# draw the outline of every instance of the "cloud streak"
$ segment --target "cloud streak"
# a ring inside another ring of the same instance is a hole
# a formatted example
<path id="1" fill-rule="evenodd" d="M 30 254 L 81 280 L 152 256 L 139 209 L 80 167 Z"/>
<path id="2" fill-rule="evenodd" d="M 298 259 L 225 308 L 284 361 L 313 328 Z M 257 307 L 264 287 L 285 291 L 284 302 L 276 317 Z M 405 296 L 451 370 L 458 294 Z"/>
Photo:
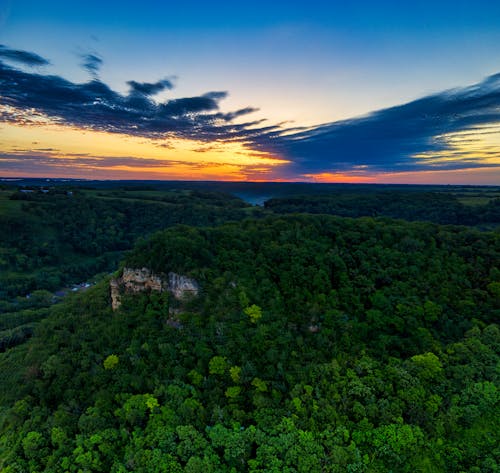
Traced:
<path id="1" fill-rule="evenodd" d="M 0 59 L 5 59 L 17 63 L 28 66 L 43 66 L 51 64 L 48 60 L 34 53 L 21 50 L 11 49 L 3 45 L 0 45 Z"/>
<path id="2" fill-rule="evenodd" d="M 140 158 L 132 156 L 96 156 L 83 153 L 62 153 L 56 149 L 19 149 L 8 152 L 0 152 L 0 168 L 3 172 L 2 176 L 44 176 L 105 179 L 114 178 L 130 178 L 131 172 L 135 178 L 152 179 L 181 179 L 187 175 L 194 179 L 212 179 L 218 176 L 219 179 L 242 180 L 260 179 L 264 175 L 274 178 L 273 166 L 265 165 L 227 163 L 211 160 L 201 161 L 170 159 L 156 159 Z"/>
<path id="3" fill-rule="evenodd" d="M 32 150 L 20 150 L 15 152 L 5 153 L 0 153 L 0 162 L 5 169 L 14 168 L 18 169 L 23 166 L 30 168 L 35 164 L 46 171 L 56 167 L 74 167 L 76 166 L 84 168 L 103 168 L 107 169 L 111 168 L 128 167 L 140 170 L 147 167 L 164 168 L 180 165 L 201 166 L 201 163 L 187 163 L 183 161 L 168 159 L 161 160 L 123 156 L 90 156 L 87 154 L 78 153 L 61 155 L 58 150 L 48 149 L 36 149 Z"/>
<path id="4" fill-rule="evenodd" d="M 460 144 L 466 144 L 459 138 L 454 141 L 448 140 L 449 136 L 462 132 L 469 132 L 474 136 L 483 133 L 483 127 L 500 123 L 500 74 L 496 74 L 475 85 L 455 89 L 432 95 L 401 105 L 377 111 L 366 116 L 331 123 L 286 136 L 282 136 L 276 144 L 275 151 L 282 153 L 292 160 L 294 169 L 297 173 L 310 172 L 321 172 L 333 170 L 346 171 L 361 167 L 373 171 L 406 171 L 426 169 L 454 169 L 462 167 L 472 167 L 493 166 L 480 158 L 461 159 Z M 447 153 L 457 156 L 456 161 L 440 160 Z M 500 157 L 500 142 L 493 152 Z"/>
<path id="5" fill-rule="evenodd" d="M 153 96 L 164 90 L 169 90 L 174 88 L 174 85 L 172 81 L 168 79 L 164 79 L 153 83 L 140 83 L 133 80 L 127 82 L 131 89 L 130 93 L 135 94 L 147 96 Z"/>
<path id="6" fill-rule="evenodd" d="M 93 53 L 81 54 L 82 63 L 82 67 L 95 79 L 97 79 L 99 71 L 103 63 L 102 58 L 98 55 Z"/>

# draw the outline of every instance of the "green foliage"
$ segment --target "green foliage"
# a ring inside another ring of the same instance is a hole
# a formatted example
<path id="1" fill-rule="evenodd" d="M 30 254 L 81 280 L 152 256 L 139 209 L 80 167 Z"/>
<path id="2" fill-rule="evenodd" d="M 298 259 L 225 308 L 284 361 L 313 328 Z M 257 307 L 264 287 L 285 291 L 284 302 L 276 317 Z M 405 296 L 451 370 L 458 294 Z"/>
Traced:
<path id="1" fill-rule="evenodd" d="M 225 392 L 225 396 L 232 399 L 236 398 L 240 395 L 241 391 L 241 387 L 239 386 L 231 386 L 227 388 Z"/>
<path id="2" fill-rule="evenodd" d="M 479 205 L 466 205 L 468 199 L 461 198 L 459 189 L 451 189 L 445 190 L 437 188 L 430 192 L 407 188 L 392 190 L 373 190 L 349 188 L 336 190 L 327 194 L 290 196 L 271 199 L 265 202 L 265 208 L 277 213 L 298 213 L 329 214 L 347 217 L 380 216 L 416 221 L 427 221 L 442 224 L 469 225 L 500 225 L 500 198 L 487 198 L 490 193 L 493 197 L 498 195 L 496 188 L 490 191 L 483 188 L 484 199 Z M 417 239 L 407 238 L 405 244 L 409 250 L 419 250 L 419 244 Z"/>
<path id="3" fill-rule="evenodd" d="M 422 377 L 425 381 L 433 380 L 442 373 L 442 366 L 440 361 L 438 357 L 433 353 L 429 352 L 424 354 L 418 355 L 411 357 L 411 361 L 416 367 L 418 375 Z"/>
<path id="4" fill-rule="evenodd" d="M 103 363 L 103 365 L 106 370 L 110 370 L 115 369 L 119 362 L 119 358 L 117 355 L 111 354 L 112 355 L 107 356 Z"/>
<path id="5" fill-rule="evenodd" d="M 291 216 L 249 220 L 213 228 L 178 227 L 167 229 L 139 243 L 122 264 L 135 267 L 147 267 L 162 275 L 171 271 L 195 278 L 201 287 L 199 297 L 181 301 L 146 292 L 125 297 L 119 312 L 111 311 L 108 280 L 46 309 L 29 339 L 0 353 L 0 467 L 1 471 L 206 472 L 461 472 L 494 472 L 499 468 L 500 397 L 497 380 L 500 355 L 499 309 L 495 283 L 499 281 L 500 234 L 454 227 L 367 218 L 355 220 L 325 216 Z M 168 307 L 176 307 L 176 324 L 168 324 Z M 16 320 L 5 320 L 4 331 L 15 327 Z M 265 315 L 252 320 L 251 314 Z"/>
<path id="6" fill-rule="evenodd" d="M 267 391 L 267 387 L 266 383 L 262 380 L 259 378 L 257 377 L 253 379 L 251 384 L 260 392 L 265 392 Z"/>
<path id="7" fill-rule="evenodd" d="M 194 369 L 190 371 L 188 375 L 191 382 L 194 386 L 200 386 L 203 380 L 203 377 L 199 372 Z"/>
<path id="8" fill-rule="evenodd" d="M 73 193 L 69 194 L 63 189 L 54 188 L 48 193 L 37 192 L 26 194 L 9 191 L 10 200 L 5 197 L 6 193 L 0 191 L 0 207 L 9 205 L 13 211 L 0 214 L 0 228 L 5 229 L 0 234 L 0 297 L 11 297 L 41 289 L 53 291 L 71 283 L 80 282 L 100 272 L 108 272 L 116 268 L 123 251 L 129 249 L 136 240 L 157 230 L 178 224 L 203 225 L 215 224 L 230 220 L 238 220 L 247 216 L 244 202 L 233 196 L 215 192 L 199 192 L 162 191 L 147 193 L 133 191 L 104 189 L 99 192 L 73 189 Z M 14 202 L 21 204 L 13 207 Z"/>
<path id="9" fill-rule="evenodd" d="M 40 459 L 42 456 L 42 451 L 46 444 L 45 440 L 43 436 L 40 432 L 34 431 L 29 431 L 26 435 L 22 440 L 22 444 L 24 453 L 27 459 Z"/>
<path id="10" fill-rule="evenodd" d="M 233 382 L 236 383 L 240 383 L 241 379 L 241 367 L 237 366 L 234 366 L 230 368 L 229 373 L 230 371 L 230 376 Z"/>
<path id="11" fill-rule="evenodd" d="M 210 360 L 209 365 L 209 373 L 212 374 L 219 375 L 223 375 L 226 373 L 228 365 L 227 362 L 226 358 L 221 356 L 215 356 Z"/>
<path id="12" fill-rule="evenodd" d="M 255 324 L 256 323 L 261 319 L 262 315 L 262 309 L 258 306 L 255 304 L 250 305 L 252 306 L 247 307 L 244 309 L 244 313 L 249 317 L 251 322 Z"/>
<path id="13" fill-rule="evenodd" d="M 490 283 L 487 286 L 488 291 L 499 301 L 500 301 L 500 282 L 495 281 Z"/>

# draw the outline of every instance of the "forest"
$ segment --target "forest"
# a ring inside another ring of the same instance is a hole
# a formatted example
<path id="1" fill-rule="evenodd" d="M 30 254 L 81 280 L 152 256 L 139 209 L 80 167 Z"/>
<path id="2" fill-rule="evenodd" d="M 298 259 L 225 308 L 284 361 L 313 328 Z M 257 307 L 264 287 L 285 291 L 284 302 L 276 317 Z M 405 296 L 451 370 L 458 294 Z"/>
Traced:
<path id="1" fill-rule="evenodd" d="M 0 227 L 8 230 L 0 234 L 0 298 L 23 295 L 35 290 L 55 290 L 65 285 L 83 280 L 101 272 L 108 272 L 116 268 L 124 250 L 130 249 L 138 238 L 175 224 L 213 225 L 230 220 L 237 220 L 248 216 L 249 206 L 239 199 L 228 194 L 214 192 L 194 191 L 149 192 L 133 189 L 133 191 L 107 189 L 101 190 L 59 187 L 48 189 L 33 187 L 34 190 L 11 188 L 0 190 Z"/>
<path id="2" fill-rule="evenodd" d="M 309 185 L 297 183 L 197 183 L 138 181 L 102 182 L 98 181 L 52 182 L 49 187 L 44 180 L 22 180 L 22 184 L 3 184 L 0 188 L 0 227 L 8 230 L 0 234 L 0 300 L 43 290 L 54 292 L 65 286 L 83 281 L 98 274 L 113 271 L 121 259 L 124 251 L 131 249 L 137 239 L 149 235 L 155 231 L 177 224 L 208 226 L 241 219 L 251 216 L 258 218 L 271 214 L 305 213 L 338 215 L 347 217 L 382 216 L 413 221 L 427 221 L 443 224 L 467 225 L 493 230 L 500 224 L 500 189 L 495 187 L 399 186 Z M 248 202 L 262 202 L 261 206 L 252 205 Z"/>
<path id="3" fill-rule="evenodd" d="M 7 472 L 416 472 L 500 472 L 500 327 L 500 235 L 498 224 L 498 189 L 388 190 L 346 189 L 277 195 L 258 208 L 220 189 L 56 188 L 48 192 L 25 192 L 7 185 L 0 193 L 2 223 L 12 230 L 1 239 L 0 382 L 0 470 Z M 180 297 L 168 290 L 130 291 L 121 286 L 121 306 L 113 311 L 109 283 L 118 280 L 127 268 L 144 268 L 166 282 L 173 273 L 197 282 L 199 293 Z M 100 272 L 94 286 L 55 300 L 51 291 L 75 278 L 86 279 Z M 59 279 L 45 286 L 40 275 L 50 267 Z M 67 270 L 74 260 L 83 263 L 72 272 Z"/>
<path id="4" fill-rule="evenodd" d="M 413 221 L 429 221 L 434 223 L 472 226 L 481 226 L 485 228 L 494 228 L 500 224 L 500 196 L 487 200 L 482 204 L 470 205 L 470 201 L 481 201 L 485 196 L 478 195 L 458 197 L 452 193 L 436 192 L 407 192 L 386 190 L 372 193 L 346 192 L 333 194 L 303 195 L 274 198 L 267 200 L 264 205 L 268 209 L 277 213 L 300 213 L 329 214 L 350 217 L 373 216 L 382 216 Z"/>

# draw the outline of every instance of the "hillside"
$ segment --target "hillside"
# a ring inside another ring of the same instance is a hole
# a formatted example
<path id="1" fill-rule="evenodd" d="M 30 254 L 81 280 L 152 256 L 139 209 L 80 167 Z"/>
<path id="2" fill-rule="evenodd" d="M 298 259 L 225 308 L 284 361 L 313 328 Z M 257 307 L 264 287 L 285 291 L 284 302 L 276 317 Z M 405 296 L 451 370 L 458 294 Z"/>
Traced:
<path id="1" fill-rule="evenodd" d="M 50 308 L 30 340 L 0 355 L 1 422 L 0 467 L 4 471 L 201 472 L 262 471 L 284 472 L 414 472 L 498 472 L 500 417 L 498 382 L 500 354 L 500 234 L 457 227 L 369 218 L 357 219 L 304 215 L 251 220 L 209 228 L 175 226 L 138 243 L 123 261 L 122 268 L 146 269 L 138 275 L 154 275 L 158 284 L 151 290 L 127 289 L 117 273 L 122 306 L 112 311 L 109 279 Z M 197 290 L 185 298 L 174 294 L 171 274 L 196 283 Z"/>
<path id="2" fill-rule="evenodd" d="M 124 250 L 130 249 L 138 238 L 175 224 L 213 225 L 230 220 L 238 220 L 248 216 L 248 205 L 239 199 L 224 193 L 173 189 L 166 191 L 146 190 L 140 187 L 130 188 L 108 186 L 103 189 L 89 189 L 62 185 L 56 187 L 32 186 L 26 188 L 6 187 L 0 190 L 0 227 L 6 230 L 0 234 L 0 298 L 8 299 L 41 289 L 54 291 L 66 285 L 83 281 L 100 272 L 107 272 L 116 268 Z"/>

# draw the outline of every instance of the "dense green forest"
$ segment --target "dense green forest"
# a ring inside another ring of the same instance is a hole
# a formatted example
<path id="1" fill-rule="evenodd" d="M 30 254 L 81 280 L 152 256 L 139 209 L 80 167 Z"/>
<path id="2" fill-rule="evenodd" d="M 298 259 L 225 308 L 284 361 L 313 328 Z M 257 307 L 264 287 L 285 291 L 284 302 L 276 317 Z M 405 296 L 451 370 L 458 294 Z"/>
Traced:
<path id="1" fill-rule="evenodd" d="M 294 213 L 321 213 L 352 217 L 367 216 L 385 216 L 413 221 L 421 220 L 444 224 L 472 225 L 491 230 L 500 224 L 500 188 L 463 187 L 373 186 L 346 186 L 289 184 L 187 183 L 103 183 L 98 181 L 82 182 L 52 182 L 50 187 L 43 186 L 44 181 L 34 180 L 38 185 L 27 186 L 4 184 L 0 187 L 0 228 L 5 229 L 0 235 L 0 300 L 7 300 L 39 290 L 53 291 L 115 269 L 125 250 L 131 249 L 136 240 L 158 230 L 177 224 L 204 226 L 242 219 L 249 216 Z M 235 196 L 245 197 L 249 202 L 263 202 L 263 195 L 278 196 L 265 201 L 265 208 L 252 206 Z M 0 302 L 0 312 L 6 310 Z"/>
<path id="2" fill-rule="evenodd" d="M 148 268 L 164 278 L 171 272 L 197 280 L 200 294 L 178 301 L 169 292 L 124 293 L 120 309 L 112 311 L 108 277 L 83 293 L 72 295 L 46 309 L 29 340 L 0 354 L 0 470 L 8 472 L 267 472 L 497 472 L 500 468 L 500 369 L 500 233 L 469 228 L 380 218 L 346 218 L 323 215 L 270 216 L 211 227 L 174 226 L 141 240 L 125 257 L 122 267 Z"/>
<path id="3" fill-rule="evenodd" d="M 72 290 L 83 290 L 117 268 L 125 250 L 131 249 L 137 239 L 175 224 L 214 225 L 230 220 L 239 220 L 253 214 L 255 210 L 240 199 L 215 189 L 189 189 L 170 187 L 159 190 L 140 184 L 127 186 L 122 183 L 108 183 L 104 186 L 96 181 L 93 186 L 69 186 L 63 181 L 56 186 L 48 187 L 41 185 L 22 186 L 4 185 L 0 188 L 0 257 L 0 352 L 25 341 L 32 336 L 36 324 L 48 314 L 48 307 Z"/>
<path id="4" fill-rule="evenodd" d="M 500 224 L 500 194 L 495 193 L 481 192 L 470 195 L 452 192 L 435 192 L 426 191 L 422 192 L 394 191 L 388 190 L 362 193 L 348 190 L 342 192 L 314 195 L 298 195 L 274 198 L 265 202 L 265 208 L 276 213 L 299 213 L 330 214 L 349 217 L 374 216 L 382 216 L 413 221 L 427 221 L 443 224 L 478 226 L 493 228 Z M 488 194 L 496 196 L 490 199 L 486 198 Z"/>
<path id="5" fill-rule="evenodd" d="M 124 250 L 130 249 L 138 238 L 174 224 L 213 225 L 230 220 L 237 220 L 248 216 L 248 205 L 236 197 L 218 192 L 179 190 L 160 192 L 143 190 L 139 187 L 128 189 L 89 189 L 66 187 L 19 189 L 5 186 L 0 191 L 0 251 L 0 299 L 7 299 L 36 290 L 55 290 L 69 284 L 82 281 L 101 272 L 108 272 L 116 268 Z"/>

